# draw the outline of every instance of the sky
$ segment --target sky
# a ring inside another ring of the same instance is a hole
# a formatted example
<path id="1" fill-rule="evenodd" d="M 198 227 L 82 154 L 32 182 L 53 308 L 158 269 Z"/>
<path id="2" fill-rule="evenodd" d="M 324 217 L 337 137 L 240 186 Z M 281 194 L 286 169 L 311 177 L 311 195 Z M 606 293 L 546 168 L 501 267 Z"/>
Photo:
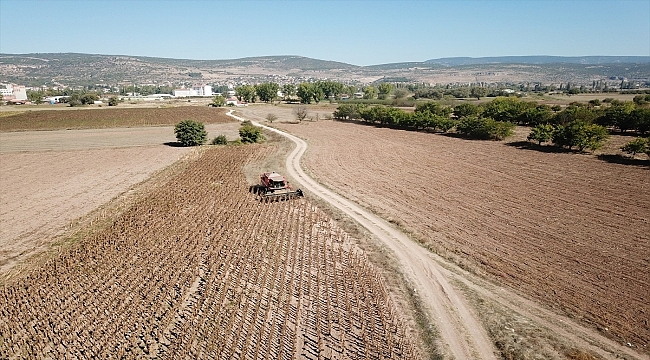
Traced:
<path id="1" fill-rule="evenodd" d="M 83 1 L 35 0 L 0 0 L 0 53 L 11 54 L 66 52 L 211 60 L 277 55 L 295 55 L 359 65 L 368 65 L 425 60 L 446 57 L 468 57 L 542 55 L 567 56 L 650 56 L 650 0 L 568 0 L 560 1 L 544 0 L 474 1 L 470 0 L 388 1 L 336 1 L 221 1 L 87 0 Z"/>

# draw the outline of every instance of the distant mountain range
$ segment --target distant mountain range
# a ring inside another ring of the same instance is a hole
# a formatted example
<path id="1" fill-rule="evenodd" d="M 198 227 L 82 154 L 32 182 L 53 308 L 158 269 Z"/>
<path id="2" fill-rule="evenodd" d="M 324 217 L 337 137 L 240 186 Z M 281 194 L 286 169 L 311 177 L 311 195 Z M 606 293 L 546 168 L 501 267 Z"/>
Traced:
<path id="1" fill-rule="evenodd" d="M 68 53 L 35 53 L 31 54 L 0 54 L 0 83 L 13 83 L 31 86 L 75 86 L 97 84 L 172 84 L 176 85 L 197 83 L 220 84 L 230 83 L 234 84 L 273 81 L 282 83 L 307 81 L 317 79 L 331 79 L 351 83 L 369 83 L 377 81 L 443 83 L 489 82 L 512 83 L 526 82 L 557 83 L 561 82 L 586 83 L 601 79 L 633 79 L 650 82 L 650 56 L 595 56 L 573 57 L 545 56 L 515 56 L 474 58 L 460 57 L 433 59 L 420 62 L 409 62 L 361 66 L 297 56 L 267 56 L 225 60 L 205 60 L 173 59 L 135 56 Z"/>
<path id="2" fill-rule="evenodd" d="M 583 64 L 588 65 L 628 63 L 637 64 L 650 63 L 650 56 L 587 56 L 575 57 L 553 56 L 503 56 L 501 57 L 480 57 L 476 58 L 470 57 L 452 57 L 427 60 L 425 63 L 430 64 L 437 64 L 449 66 L 473 65 L 484 64 Z"/>

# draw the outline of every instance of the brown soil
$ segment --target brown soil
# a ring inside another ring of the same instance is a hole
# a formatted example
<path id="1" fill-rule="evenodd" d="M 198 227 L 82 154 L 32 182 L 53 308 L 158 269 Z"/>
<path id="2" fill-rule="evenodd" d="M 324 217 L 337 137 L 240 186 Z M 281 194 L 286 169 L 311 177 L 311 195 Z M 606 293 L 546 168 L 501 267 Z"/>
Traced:
<path id="1" fill-rule="evenodd" d="M 226 117 L 224 108 L 214 108 L 206 106 L 171 106 L 159 108 L 123 108 L 119 107 L 87 108 L 78 109 L 74 108 L 63 108 L 59 110 L 50 110 L 28 111 L 12 114 L 14 115 L 0 117 L 0 132 L 30 130 L 82 129 L 153 126 L 160 125 L 174 125 L 180 121 L 189 119 L 199 121 L 207 124 L 233 122 Z"/>
<path id="2" fill-rule="evenodd" d="M 7 281 L 0 290 L 0 357 L 59 358 L 77 357 L 98 358 L 114 357 L 205 358 L 218 359 L 337 358 L 355 359 L 378 358 L 417 358 L 380 278 L 365 256 L 325 214 L 306 200 L 260 203 L 249 190 L 242 168 L 244 164 L 261 161 L 274 150 L 268 145 L 211 148 L 183 171 L 139 201 L 104 230 L 64 249 L 27 275 Z"/>
<path id="3" fill-rule="evenodd" d="M 328 121 L 296 125 L 281 124 L 281 127 L 307 140 L 309 146 L 304 165 L 321 182 L 415 234 L 425 244 L 481 273 L 485 273 L 523 293 L 528 294 L 577 318 L 596 325 L 601 331 L 644 352 L 650 340 L 648 288 L 647 275 L 650 271 L 650 193 L 647 189 L 650 177 L 648 167 L 608 163 L 586 154 L 546 152 L 520 149 L 501 142 L 470 141 L 448 136 L 402 131 Z"/>
<path id="4" fill-rule="evenodd" d="M 32 131 L 0 133 L 0 250 L 0 272 L 5 272 L 18 262 L 45 248 L 58 236 L 68 229 L 71 222 L 130 189 L 135 185 L 188 154 L 194 149 L 166 145 L 175 143 L 173 127 L 163 127 L 45 131 Z M 206 125 L 210 137 L 225 133 L 229 140 L 237 139 L 238 122 Z"/>

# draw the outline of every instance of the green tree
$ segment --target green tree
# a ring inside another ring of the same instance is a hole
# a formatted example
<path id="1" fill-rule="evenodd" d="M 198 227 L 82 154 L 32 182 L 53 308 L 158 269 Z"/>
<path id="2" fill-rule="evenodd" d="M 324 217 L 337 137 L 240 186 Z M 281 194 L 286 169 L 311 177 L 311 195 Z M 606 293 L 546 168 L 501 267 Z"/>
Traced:
<path id="1" fill-rule="evenodd" d="M 262 133 L 262 129 L 259 127 L 253 125 L 249 122 L 244 122 L 240 128 L 239 133 L 242 143 L 256 143 L 265 140 L 265 138 Z"/>
<path id="2" fill-rule="evenodd" d="M 29 101 L 37 105 L 43 103 L 43 95 L 41 92 L 37 91 L 33 91 L 29 90 L 28 92 L 27 90 L 27 97 Z"/>
<path id="3" fill-rule="evenodd" d="M 551 140 L 555 129 L 552 125 L 548 124 L 539 124 L 532 128 L 530 133 L 527 138 L 530 141 L 537 141 L 540 146 L 542 142 L 547 142 Z"/>
<path id="4" fill-rule="evenodd" d="M 267 102 L 273 102 L 277 98 L 277 94 L 280 89 L 279 84 L 272 82 L 265 83 L 259 84 L 255 86 L 255 90 L 258 98 L 262 101 Z"/>
<path id="5" fill-rule="evenodd" d="M 565 146 L 571 149 L 576 146 L 581 151 L 587 148 L 592 150 L 596 150 L 603 146 L 605 141 L 609 138 L 609 134 L 606 128 L 600 125 L 587 123 L 583 121 L 575 121 L 564 126 L 557 127 L 552 138 L 553 143 L 559 146 Z"/>
<path id="6" fill-rule="evenodd" d="M 344 90 L 345 86 L 341 83 L 333 81 L 325 80 L 327 81 L 319 81 L 315 83 L 316 87 L 321 89 L 324 96 L 330 100 L 339 99 Z"/>
<path id="7" fill-rule="evenodd" d="M 226 136 L 222 134 L 216 136 L 211 142 L 212 145 L 227 145 L 228 142 Z"/>
<path id="8" fill-rule="evenodd" d="M 394 95 L 396 99 L 401 99 L 405 97 L 408 93 L 409 92 L 405 89 L 401 88 L 396 88 L 394 91 Z"/>
<path id="9" fill-rule="evenodd" d="M 207 141 L 207 132 L 203 123 L 193 120 L 185 120 L 180 122 L 176 125 L 174 130 L 176 137 L 182 146 L 195 146 L 203 144 Z"/>
<path id="10" fill-rule="evenodd" d="M 284 100 L 287 101 L 291 99 L 291 97 L 295 96 L 296 94 L 296 86 L 293 84 L 285 84 L 284 86 L 283 84 L 282 91 L 284 96 Z"/>
<path id="11" fill-rule="evenodd" d="M 214 97 L 211 103 L 211 105 L 217 107 L 221 107 L 225 105 L 225 99 L 222 95 L 218 95 Z"/>
<path id="12" fill-rule="evenodd" d="M 640 137 L 627 143 L 620 149 L 629 154 L 634 158 L 637 153 L 646 153 L 650 157 L 650 143 L 648 139 Z"/>
<path id="13" fill-rule="evenodd" d="M 453 113 L 457 118 L 461 118 L 471 116 L 479 116 L 481 111 L 481 108 L 471 103 L 466 102 L 455 106 L 453 109 Z"/>
<path id="14" fill-rule="evenodd" d="M 239 99 L 241 101 L 252 102 L 250 103 L 255 102 L 256 95 L 256 91 L 254 86 L 250 85 L 241 85 L 243 86 L 236 87 L 235 90 L 236 95 Z"/>
<path id="15" fill-rule="evenodd" d="M 363 88 L 363 98 L 366 99 L 373 99 L 377 97 L 377 89 L 373 86 L 368 86 Z"/>
<path id="16" fill-rule="evenodd" d="M 481 97 L 485 97 L 487 94 L 487 89 L 483 87 L 472 87 L 470 91 L 470 95 L 471 97 L 475 97 L 479 101 Z"/>
<path id="17" fill-rule="evenodd" d="M 108 105 L 111 106 L 117 106 L 119 103 L 119 101 L 117 97 L 115 96 L 113 96 L 109 98 Z"/>
<path id="18" fill-rule="evenodd" d="M 381 83 L 377 86 L 378 94 L 378 98 L 382 100 L 386 99 L 389 95 L 393 88 L 392 84 L 388 83 Z"/>
<path id="19" fill-rule="evenodd" d="M 99 96 L 95 93 L 87 93 L 82 95 L 81 95 L 79 99 L 80 100 L 82 104 L 86 105 L 93 104 L 94 102 L 99 100 Z"/>
<path id="20" fill-rule="evenodd" d="M 452 114 L 452 110 L 449 106 L 441 105 L 439 102 L 430 101 L 429 102 L 417 104 L 416 107 L 415 112 L 425 112 L 427 111 L 431 113 L 439 116 L 448 117 Z"/>
<path id="21" fill-rule="evenodd" d="M 482 118 L 471 116 L 460 119 L 456 125 L 457 131 L 471 138 L 478 139 L 484 139 L 501 140 L 513 135 L 515 126 L 515 123 L 508 122 L 496 121 L 490 118 Z"/>
<path id="22" fill-rule="evenodd" d="M 301 103 L 306 104 L 310 104 L 314 98 L 315 94 L 315 85 L 311 83 L 304 82 L 298 85 L 296 93 L 299 98 Z"/>

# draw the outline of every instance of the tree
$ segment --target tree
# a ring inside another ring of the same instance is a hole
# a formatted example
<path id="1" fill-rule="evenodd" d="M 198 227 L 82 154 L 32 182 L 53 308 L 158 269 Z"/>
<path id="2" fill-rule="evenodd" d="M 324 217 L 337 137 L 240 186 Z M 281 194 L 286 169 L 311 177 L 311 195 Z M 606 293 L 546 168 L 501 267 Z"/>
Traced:
<path id="1" fill-rule="evenodd" d="M 382 100 L 387 98 L 390 93 L 392 90 L 393 86 L 389 83 L 381 83 L 377 86 L 378 94 L 378 98 Z"/>
<path id="2" fill-rule="evenodd" d="M 552 125 L 548 124 L 539 124 L 532 128 L 530 133 L 527 138 L 530 141 L 537 141 L 539 146 L 543 142 L 548 142 L 552 137 L 555 129 Z"/>
<path id="3" fill-rule="evenodd" d="M 458 105 L 456 105 L 453 109 L 453 113 L 457 118 L 461 118 L 471 116 L 476 116 L 480 115 L 481 110 L 482 109 L 477 106 L 471 103 L 462 103 Z"/>
<path id="4" fill-rule="evenodd" d="M 307 109 L 305 106 L 298 106 L 293 109 L 294 117 L 300 122 L 301 122 L 308 116 Z"/>
<path id="5" fill-rule="evenodd" d="M 496 121 L 490 118 L 481 118 L 473 116 L 469 116 L 459 120 L 456 126 L 457 131 L 471 138 L 478 139 L 486 139 L 501 140 L 513 135 L 515 126 L 515 123 Z"/>
<path id="6" fill-rule="evenodd" d="M 41 92 L 37 91 L 27 91 L 27 97 L 29 101 L 37 105 L 43 103 L 43 95 Z"/>
<path id="7" fill-rule="evenodd" d="M 299 84 L 297 88 L 296 95 L 300 98 L 300 102 L 304 104 L 310 104 L 314 97 L 315 93 L 315 88 L 314 84 L 310 83 L 302 82 L 304 83 Z"/>
<path id="8" fill-rule="evenodd" d="M 113 96 L 109 98 L 108 105 L 111 106 L 117 106 L 119 102 L 118 98 L 115 96 Z"/>
<path id="9" fill-rule="evenodd" d="M 284 86 L 283 84 L 282 91 L 284 96 L 284 100 L 287 101 L 289 101 L 290 100 L 292 96 L 296 95 L 296 88 L 294 84 L 285 84 Z"/>
<path id="10" fill-rule="evenodd" d="M 268 113 L 266 116 L 266 120 L 270 122 L 271 123 L 273 123 L 273 121 L 277 120 L 277 115 L 276 115 L 272 113 Z"/>
<path id="11" fill-rule="evenodd" d="M 220 134 L 213 139 L 211 143 L 213 145 L 227 145 L 227 139 L 225 135 L 221 134 Z"/>
<path id="12" fill-rule="evenodd" d="M 240 101 L 253 102 L 255 102 L 256 94 L 255 87 L 251 85 L 243 85 L 236 88 L 235 89 L 236 96 L 238 97 Z"/>
<path id="13" fill-rule="evenodd" d="M 629 142 L 622 147 L 621 146 L 621 150 L 629 154 L 632 154 L 633 159 L 637 153 L 646 153 L 650 157 L 650 141 L 645 138 L 639 137 Z"/>
<path id="14" fill-rule="evenodd" d="M 99 96 L 95 93 L 88 93 L 81 95 L 79 99 L 80 100 L 82 104 L 86 105 L 91 104 L 95 103 L 94 102 L 99 100 Z"/>
<path id="15" fill-rule="evenodd" d="M 0 94 L 0 106 L 3 105 L 4 105 L 4 99 L 2 94 Z"/>
<path id="16" fill-rule="evenodd" d="M 260 100 L 266 102 L 273 102 L 276 98 L 278 92 L 280 88 L 278 84 L 271 82 L 267 82 L 269 83 L 264 83 L 256 85 L 255 88 L 256 93 Z"/>
<path id="17" fill-rule="evenodd" d="M 408 93 L 408 91 L 402 88 L 398 88 L 394 90 L 394 95 L 396 99 L 401 99 L 405 97 Z"/>
<path id="18" fill-rule="evenodd" d="M 214 97 L 211 103 L 211 105 L 217 107 L 221 107 L 225 105 L 225 99 L 222 95 L 218 95 Z"/>
<path id="19" fill-rule="evenodd" d="M 338 99 L 343 92 L 345 86 L 341 83 L 333 81 L 325 80 L 327 81 L 319 81 L 315 83 L 315 86 L 321 90 L 324 95 L 324 97 L 319 100 L 316 100 L 317 102 L 321 100 L 326 97 L 330 100 Z"/>
<path id="20" fill-rule="evenodd" d="M 259 127 L 253 125 L 249 122 L 244 122 L 240 128 L 239 133 L 242 143 L 256 143 L 265 140 L 265 138 L 262 133 L 262 129 Z"/>
<path id="21" fill-rule="evenodd" d="M 195 146 L 203 144 L 207 141 L 207 132 L 203 123 L 193 120 L 184 120 L 177 124 L 176 125 L 174 130 L 176 137 L 182 146 Z"/>
<path id="22" fill-rule="evenodd" d="M 553 143 L 560 147 L 567 146 L 570 150 L 575 146 L 582 152 L 586 147 L 592 150 L 596 150 L 600 148 L 608 138 L 609 134 L 606 128 L 600 125 L 587 123 L 583 121 L 575 121 L 564 126 L 559 126 L 555 131 L 552 138 Z"/>
<path id="23" fill-rule="evenodd" d="M 375 87 L 371 86 L 368 86 L 363 88 L 363 98 L 366 99 L 374 99 L 377 95 L 377 90 Z"/>
<path id="24" fill-rule="evenodd" d="M 487 94 L 487 89 L 483 87 L 472 87 L 470 91 L 470 95 L 471 97 L 475 97 L 479 101 L 481 97 L 485 97 Z"/>

